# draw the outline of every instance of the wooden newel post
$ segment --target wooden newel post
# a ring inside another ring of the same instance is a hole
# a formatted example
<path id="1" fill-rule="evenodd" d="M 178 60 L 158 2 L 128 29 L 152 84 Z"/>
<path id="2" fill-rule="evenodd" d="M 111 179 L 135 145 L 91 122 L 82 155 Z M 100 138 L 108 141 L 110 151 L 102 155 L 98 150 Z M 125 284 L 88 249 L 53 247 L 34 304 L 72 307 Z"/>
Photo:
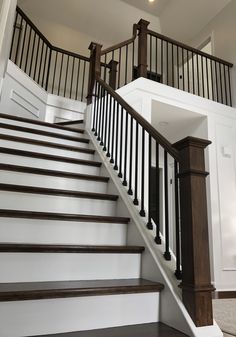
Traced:
<path id="1" fill-rule="evenodd" d="M 148 25 L 151 23 L 147 21 L 142 19 L 141 19 L 138 24 L 139 26 L 139 30 L 138 49 L 138 77 L 142 77 L 147 78 L 147 33 Z"/>
<path id="2" fill-rule="evenodd" d="M 116 90 L 116 86 L 117 72 L 117 68 L 118 62 L 113 60 L 112 59 L 109 63 L 109 69 L 110 67 L 109 76 L 109 86 L 114 90 Z"/>
<path id="3" fill-rule="evenodd" d="M 211 283 L 209 249 L 208 226 L 206 186 L 206 178 L 208 174 L 205 170 L 205 164 L 204 149 L 212 142 L 205 140 L 191 137 L 187 137 L 173 145 L 180 153 L 180 166 L 179 170 L 180 188 L 181 231 L 182 251 L 182 268 L 183 272 L 181 285 L 184 304 L 197 327 L 211 325 L 213 324 L 212 301 L 212 293 L 214 289 Z"/>
<path id="4" fill-rule="evenodd" d="M 90 61 L 89 76 L 88 87 L 87 104 L 91 104 L 92 102 L 93 91 L 96 78 L 101 76 L 101 51 L 102 45 L 92 42 L 89 47 L 90 53 Z"/>

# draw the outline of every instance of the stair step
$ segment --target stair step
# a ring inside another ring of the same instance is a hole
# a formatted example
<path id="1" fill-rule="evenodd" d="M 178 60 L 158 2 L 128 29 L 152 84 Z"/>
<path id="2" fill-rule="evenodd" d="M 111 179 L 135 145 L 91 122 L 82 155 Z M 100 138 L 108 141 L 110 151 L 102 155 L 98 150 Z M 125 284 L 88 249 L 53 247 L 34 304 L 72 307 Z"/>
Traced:
<path id="1" fill-rule="evenodd" d="M 47 127 L 54 129 L 69 131 L 71 131 L 81 133 L 79 129 L 78 132 L 75 128 L 75 130 L 71 130 L 71 129 L 66 127 L 66 123 L 64 126 L 64 122 L 60 123 L 56 123 L 54 124 L 39 120 L 35 120 L 22 117 L 9 115 L 2 113 L 0 113 L 0 118 L 8 120 L 12 120 L 24 123 L 34 124 L 35 125 L 39 125 Z M 81 123 L 82 125 L 83 121 L 83 119 Z M 79 123 L 79 121 L 76 122 Z"/>
<path id="2" fill-rule="evenodd" d="M 74 152 L 84 153 L 94 155 L 95 151 L 96 150 L 85 148 L 84 148 L 73 146 L 62 144 L 55 143 L 46 141 L 39 140 L 31 138 L 27 138 L 10 135 L 2 134 L 0 134 L 0 139 L 9 141 L 14 142 L 28 144 L 40 146 L 44 146 L 45 147 L 58 149 L 65 150 L 69 151 Z"/>
<path id="3" fill-rule="evenodd" d="M 84 138 L 77 136 L 79 137 L 64 134 L 62 133 L 58 133 L 36 129 L 25 127 L 24 127 L 17 125 L 8 124 L 0 123 L 0 129 L 4 129 L 16 131 L 26 133 L 33 134 L 31 135 L 35 134 L 48 137 L 63 139 L 72 141 L 85 143 L 89 143 L 89 139 Z M 82 135 L 84 132 L 84 130 L 79 130 L 79 131 Z"/>
<path id="4" fill-rule="evenodd" d="M 33 158 L 57 161 L 75 164 L 80 164 L 84 165 L 100 167 L 101 166 L 101 162 L 93 161 L 89 160 L 72 158 L 55 155 L 48 154 L 35 152 L 29 151 L 20 150 L 2 147 L 0 147 L 0 153 L 8 154 L 12 155 L 29 157 Z"/>
<path id="5" fill-rule="evenodd" d="M 118 197 L 117 195 L 106 194 L 100 193 L 86 192 L 67 190 L 56 189 L 40 187 L 29 186 L 21 185 L 8 184 L 0 183 L 0 191 L 4 191 L 22 193 L 39 194 L 46 195 L 61 196 L 78 198 L 93 199 L 104 200 L 115 201 L 119 198 Z"/>
<path id="6" fill-rule="evenodd" d="M 24 211 L 14 210 L 0 209 L 0 217 L 9 218 L 20 218 L 27 219 L 50 220 L 65 221 L 82 222 L 86 222 L 109 223 L 118 223 L 125 224 L 129 223 L 130 219 L 125 217 L 98 216 L 87 215 L 79 214 L 68 214 L 58 213 L 42 212 Z"/>
<path id="7" fill-rule="evenodd" d="M 102 296 L 106 295 L 129 294 L 136 293 L 159 292 L 164 288 L 162 284 L 142 279 L 123 279 L 119 280 L 101 280 L 79 281 L 68 281 L 46 282 L 37 282 L 15 283 L 5 283 L 0 284 L 0 302 L 13 301 L 35 300 L 60 298 L 90 296 Z"/>
<path id="8" fill-rule="evenodd" d="M 188 336 L 179 331 L 168 326 L 162 323 L 158 322 L 159 323 L 152 323 L 133 325 L 118 327 L 94 330 L 86 331 L 72 332 L 55 334 L 39 336 L 39 335 L 34 337 L 188 337 Z"/>
<path id="9" fill-rule="evenodd" d="M 58 125 L 62 126 L 61 125 L 63 126 L 77 124 L 83 124 L 84 122 L 84 120 L 72 120 L 74 121 L 59 122 L 58 122 L 54 124 Z"/>
<path id="10" fill-rule="evenodd" d="M 47 169 L 38 168 L 23 166 L 7 164 L 1 164 L 0 162 L 0 170 L 3 171 L 26 173 L 38 175 L 45 175 L 49 176 L 65 178 L 71 179 L 92 180 L 90 181 L 102 182 L 106 183 L 109 181 L 109 177 L 105 177 L 96 175 L 92 175 L 84 174 L 69 172 L 62 171 L 58 171 Z"/>
<path id="11" fill-rule="evenodd" d="M 95 246 L 89 245 L 85 246 L 79 245 L 57 245 L 29 244 L 7 243 L 2 243 L 0 246 L 0 253 L 77 253 L 88 254 L 92 253 L 99 254 L 140 254 L 146 249 L 141 246 Z"/>

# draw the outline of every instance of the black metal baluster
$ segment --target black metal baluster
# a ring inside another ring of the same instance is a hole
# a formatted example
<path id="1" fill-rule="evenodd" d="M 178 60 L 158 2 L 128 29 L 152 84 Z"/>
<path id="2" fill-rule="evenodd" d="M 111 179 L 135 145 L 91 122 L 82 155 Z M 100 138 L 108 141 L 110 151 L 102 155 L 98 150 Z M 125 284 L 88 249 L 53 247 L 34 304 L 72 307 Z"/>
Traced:
<path id="1" fill-rule="evenodd" d="M 61 63 L 60 72 L 59 76 L 58 91 L 58 97 L 60 94 L 60 90 L 61 82 L 62 70 L 63 66 L 64 54 L 62 54 Z"/>
<path id="2" fill-rule="evenodd" d="M 166 64 L 167 68 L 167 85 L 169 85 L 169 45 L 167 41 L 166 46 L 166 50 L 167 60 Z"/>
<path id="3" fill-rule="evenodd" d="M 130 82 L 134 79 L 134 73 L 133 75 L 134 69 L 134 64 L 135 60 L 134 62 L 135 53 L 135 49 L 134 40 L 132 43 L 132 68 L 131 75 L 132 77 L 130 78 L 132 78 Z"/>
<path id="4" fill-rule="evenodd" d="M 175 85 L 175 81 L 174 70 L 174 48 L 173 50 L 174 47 L 172 42 L 171 46 L 172 44 L 172 87 L 176 86 Z"/>
<path id="5" fill-rule="evenodd" d="M 106 156 L 109 158 L 111 155 L 111 145 L 112 141 L 111 136 L 111 127 L 112 111 L 112 96 L 110 95 L 108 96 L 110 97 L 109 104 L 108 117 L 106 118 L 109 118 L 107 134 L 108 135 L 107 138 L 107 152 Z"/>
<path id="6" fill-rule="evenodd" d="M 121 178 L 122 178 L 123 174 L 122 176 L 122 161 L 123 157 L 122 159 L 123 151 L 123 114 L 124 110 L 122 106 L 120 112 L 121 116 L 120 121 L 120 145 L 119 149 L 120 153 L 118 154 L 120 154 L 119 159 L 119 170 L 118 177 Z"/>
<path id="7" fill-rule="evenodd" d="M 98 125 L 99 119 L 99 115 L 101 100 L 101 85 L 97 82 L 96 82 L 98 86 L 97 93 L 97 99 L 96 114 L 95 129 L 94 136 L 98 136 L 98 129 L 99 123 Z"/>
<path id="8" fill-rule="evenodd" d="M 96 131 L 95 130 L 96 112 L 97 110 L 96 111 L 97 101 L 97 95 L 98 83 L 96 80 L 95 87 L 94 104 L 93 117 L 92 129 L 92 132 Z"/>
<path id="9" fill-rule="evenodd" d="M 228 65 L 228 76 L 229 90 L 230 104 L 231 107 L 232 105 L 232 100 L 231 85 L 230 71 L 230 67 Z"/>
<path id="10" fill-rule="evenodd" d="M 218 63 L 219 67 L 219 71 L 220 81 L 220 85 L 221 99 L 221 103 L 223 103 L 223 91 L 222 76 L 222 72 L 221 65 L 222 64 Z"/>
<path id="11" fill-rule="evenodd" d="M 43 88 L 44 88 L 44 84 L 45 74 L 46 67 L 48 54 L 48 49 L 49 49 L 46 45 L 46 49 L 44 63 L 43 71 L 42 82 L 41 83 Z"/>
<path id="12" fill-rule="evenodd" d="M 72 92 L 73 88 L 72 90 L 73 86 L 74 74 L 74 67 L 75 61 L 75 57 L 73 57 L 72 70 L 71 79 L 70 94 L 70 100 L 72 96 Z"/>
<path id="13" fill-rule="evenodd" d="M 151 172 L 152 166 L 151 168 L 152 160 L 152 138 L 150 134 L 149 137 L 149 142 L 148 165 L 148 219 L 147 228 L 150 230 L 154 229 L 153 228 L 151 213 L 151 203 L 152 195 L 151 196 L 152 189 Z"/>
<path id="14" fill-rule="evenodd" d="M 24 72 L 26 73 L 28 63 L 28 59 L 30 47 L 31 42 L 32 28 L 30 28 L 30 30 L 28 40 L 28 45 L 26 54 L 25 63 Z"/>
<path id="15" fill-rule="evenodd" d="M 36 32 L 34 32 L 33 47 L 32 45 L 31 59 L 29 73 L 30 78 L 31 76 L 31 74 L 33 61 L 34 57 L 33 59 L 35 48 L 35 44 L 36 36 Z"/>
<path id="16" fill-rule="evenodd" d="M 21 52 L 21 54 L 19 68 L 23 69 L 22 68 L 22 64 L 24 55 L 25 43 L 27 31 L 28 25 L 26 22 L 24 33 L 23 42 Z"/>
<path id="17" fill-rule="evenodd" d="M 216 91 L 216 96 L 217 102 L 219 102 L 219 98 L 218 83 L 218 79 L 217 70 L 216 61 L 214 61 L 215 67 L 215 77 Z"/>
<path id="18" fill-rule="evenodd" d="M 179 66 L 180 68 L 179 59 L 179 46 L 177 46 L 177 71 L 178 85 L 178 90 L 180 87 L 180 79 Z"/>
<path id="19" fill-rule="evenodd" d="M 128 113 L 126 110 L 125 127 L 124 125 L 125 133 L 125 140 L 124 145 L 125 143 L 125 148 L 126 150 L 124 152 L 124 179 L 122 184 L 124 185 L 122 186 L 127 186 L 127 157 L 128 141 Z"/>
<path id="20" fill-rule="evenodd" d="M 67 83 L 68 74 L 69 64 L 69 54 L 67 58 L 66 72 L 65 76 L 64 89 L 64 97 L 66 97 L 66 93 Z"/>
<path id="21" fill-rule="evenodd" d="M 33 80 L 37 79 L 36 78 L 37 69 L 38 65 L 38 59 L 39 53 L 40 41 L 41 41 L 38 35 L 37 53 L 36 51 L 35 66 Z"/>
<path id="22" fill-rule="evenodd" d="M 115 154 L 115 161 L 114 170 L 118 171 L 118 146 L 119 130 L 119 110 L 120 108 L 118 103 L 117 101 L 116 108 L 116 138 L 115 147 L 116 145 Z"/>
<path id="23" fill-rule="evenodd" d="M 107 134 L 108 120 L 109 116 L 108 118 L 108 105 L 109 95 L 107 92 L 106 99 L 105 115 L 104 128 L 105 128 L 104 133 L 104 144 L 103 151 L 107 151 Z"/>
<path id="24" fill-rule="evenodd" d="M 202 72 L 202 93 L 204 98 L 205 96 L 205 88 L 204 73 L 204 68 L 203 59 L 204 61 L 203 56 L 201 56 L 201 60 Z"/>
<path id="25" fill-rule="evenodd" d="M 135 144 L 135 175 L 134 192 L 134 202 L 133 200 L 134 205 L 138 205 L 139 204 L 138 199 L 138 170 L 139 152 L 139 126 L 137 120 L 136 123 L 136 127 Z"/>
<path id="26" fill-rule="evenodd" d="M 81 97 L 81 101 L 83 101 L 84 95 L 84 91 L 85 77 L 86 66 L 86 62 L 84 60 L 83 75 L 82 86 Z"/>
<path id="27" fill-rule="evenodd" d="M 114 164 L 114 160 L 115 146 L 115 115 L 116 107 L 116 103 L 115 99 L 113 99 L 113 103 L 112 118 L 112 141 L 111 152 L 111 156 L 110 163 L 113 164 Z"/>
<path id="28" fill-rule="evenodd" d="M 212 60 L 210 60 L 211 70 L 211 78 L 212 92 L 212 100 L 215 100 L 214 89 L 213 73 L 213 67 Z"/>
<path id="29" fill-rule="evenodd" d="M 194 58 L 194 54 L 192 51 L 192 76 L 193 90 L 193 94 L 195 94 L 195 73 Z"/>
<path id="30" fill-rule="evenodd" d="M 121 56 L 122 58 L 121 52 L 121 48 L 119 48 L 119 64 L 118 79 L 118 88 L 120 88 L 120 84 L 121 74 Z"/>
<path id="31" fill-rule="evenodd" d="M 206 73 L 207 87 L 207 98 L 209 99 L 210 98 L 209 85 L 209 81 L 208 66 L 208 60 L 206 57 Z"/>
<path id="32" fill-rule="evenodd" d="M 197 79 L 198 93 L 199 97 L 200 95 L 200 84 L 199 69 L 199 56 L 200 55 L 196 54 L 197 62 Z"/>
<path id="33" fill-rule="evenodd" d="M 103 139 L 104 133 L 104 122 L 105 106 L 105 98 L 106 93 L 104 88 L 103 88 L 101 100 L 102 111 L 101 115 L 101 119 L 100 130 L 101 130 L 100 135 L 100 145 L 103 146 L 104 144 L 104 137 Z"/>
<path id="34" fill-rule="evenodd" d="M 161 244 L 160 229 L 160 184 L 159 165 L 159 145 L 156 141 L 156 187 L 155 185 L 156 192 L 156 196 L 157 198 L 155 206 L 156 220 L 156 232 L 155 241 L 157 244 Z"/>
<path id="35" fill-rule="evenodd" d="M 183 87 L 183 91 L 185 91 L 185 77 L 184 62 L 184 50 L 182 47 L 182 73 Z"/>
<path id="36" fill-rule="evenodd" d="M 180 235 L 180 226 L 179 207 L 179 194 L 178 175 L 178 164 L 176 160 L 175 161 L 174 167 L 175 169 L 175 219 L 176 239 L 176 266 L 175 275 L 178 280 L 180 280 L 182 277 L 181 264 L 181 254 Z"/>
<path id="37" fill-rule="evenodd" d="M 13 63 L 17 64 L 17 62 L 19 50 L 20 43 L 22 30 L 23 17 L 21 17 L 20 26 L 18 39 L 17 44 L 15 58 L 15 62 Z"/>
<path id="38" fill-rule="evenodd" d="M 163 40 L 161 40 L 161 72 L 162 82 L 164 85 L 164 75 L 163 71 L 164 69 L 163 65 L 164 59 L 164 53 L 163 44 Z"/>
<path id="39" fill-rule="evenodd" d="M 145 217 L 144 202 L 144 198 L 145 180 L 145 130 L 146 129 L 142 128 L 142 142 L 141 159 L 141 206 L 140 215 L 143 217 Z"/>
<path id="40" fill-rule="evenodd" d="M 78 65 L 77 74 L 76 87 L 75 96 L 75 100 L 77 100 L 78 96 L 79 89 L 79 85 L 80 71 L 80 65 L 81 61 L 82 60 L 78 59 Z"/>
<path id="41" fill-rule="evenodd" d="M 100 141 L 101 139 L 101 129 L 102 123 L 101 125 L 102 121 L 102 110 L 103 100 L 104 94 L 104 90 L 101 85 L 100 93 L 100 97 L 99 112 L 98 128 L 97 133 L 97 140 Z"/>
<path id="42" fill-rule="evenodd" d="M 224 73 L 224 82 L 225 96 L 225 104 L 228 105 L 228 98 L 227 91 L 226 78 L 226 74 L 225 67 L 227 66 L 223 65 Z"/>
<path id="43" fill-rule="evenodd" d="M 150 78 L 151 80 L 152 68 L 152 37 L 150 34 L 150 56 L 149 54 L 150 58 Z"/>
<path id="44" fill-rule="evenodd" d="M 105 65 L 104 70 L 104 82 L 106 82 L 107 68 L 107 52 L 105 55 L 105 60 L 104 61 Z"/>
<path id="45" fill-rule="evenodd" d="M 187 73 L 188 87 L 188 92 L 190 92 L 190 71 L 189 64 L 190 60 L 189 56 L 189 52 L 187 49 Z"/>
<path id="46" fill-rule="evenodd" d="M 130 117 L 130 152 L 129 169 L 129 186 L 128 193 L 129 195 L 133 195 L 132 186 L 132 170 L 133 166 L 132 168 L 133 156 L 133 117 Z"/>
<path id="47" fill-rule="evenodd" d="M 155 55 L 156 59 L 155 64 L 156 80 L 158 80 L 158 48 L 157 43 L 158 45 L 158 40 L 159 39 L 155 38 Z"/>
<path id="48" fill-rule="evenodd" d="M 43 55 L 44 51 L 45 44 L 46 43 L 42 42 L 42 47 L 40 59 L 40 62 L 38 75 L 38 79 L 37 83 L 40 83 L 40 79 L 42 66 Z"/>
<path id="49" fill-rule="evenodd" d="M 128 45 L 126 45 L 126 55 L 125 70 L 125 86 L 127 83 L 127 79 L 128 65 Z"/>
<path id="50" fill-rule="evenodd" d="M 164 183 L 165 207 L 165 249 L 164 256 L 167 261 L 171 260 L 171 255 L 169 249 L 169 206 L 168 187 L 168 154 L 166 150 L 164 150 Z"/>
<path id="51" fill-rule="evenodd" d="M 16 14 L 14 24 L 14 28 L 13 33 L 11 46 L 10 53 L 10 58 L 9 56 L 10 60 L 12 58 L 12 54 L 14 43 L 15 35 L 17 27 L 18 13 L 17 11 Z M 20 36 L 20 33 L 19 33 L 18 40 Z M 20 32 L 20 30 L 19 28 L 19 32 Z"/>
<path id="52" fill-rule="evenodd" d="M 53 95 L 54 91 L 55 78 L 57 65 L 58 52 L 56 52 L 55 61 L 54 69 L 53 78 L 52 88 L 51 92 Z"/>

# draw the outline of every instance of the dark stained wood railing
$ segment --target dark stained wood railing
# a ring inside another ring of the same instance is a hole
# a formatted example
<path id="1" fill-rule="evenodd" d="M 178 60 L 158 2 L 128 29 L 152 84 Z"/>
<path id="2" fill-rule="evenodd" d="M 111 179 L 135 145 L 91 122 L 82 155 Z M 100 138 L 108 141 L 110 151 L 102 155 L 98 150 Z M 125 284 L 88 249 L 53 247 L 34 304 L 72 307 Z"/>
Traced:
<path id="1" fill-rule="evenodd" d="M 155 242 L 159 245 L 163 242 L 163 257 L 168 261 L 173 258 L 176 262 L 175 276 L 182 280 L 181 286 L 183 295 L 183 301 L 196 326 L 205 326 L 213 324 L 211 293 L 214 289 L 211 284 L 208 231 L 207 203 L 206 198 L 206 176 L 204 158 L 204 149 L 211 143 L 205 140 L 189 137 L 173 145 L 166 140 L 151 124 L 138 113 L 116 92 L 101 77 L 101 65 L 99 61 L 101 53 L 101 46 L 93 43 L 91 48 L 92 52 L 91 63 L 91 86 L 94 85 L 91 103 L 92 118 L 91 127 L 99 142 L 121 180 L 128 193 L 133 200 L 134 205 L 138 207 L 140 216 L 145 217 L 147 228 L 151 230 L 155 229 Z M 169 183 L 170 176 L 173 181 L 173 195 L 170 196 Z M 174 204 L 173 210 L 169 209 L 170 197 Z M 170 237 L 174 238 L 172 244 Z M 170 211 L 172 215 L 170 220 Z"/>
<path id="2" fill-rule="evenodd" d="M 77 100 L 86 101 L 90 59 L 84 56 L 53 46 L 45 37 L 23 11 L 17 6 L 10 56 L 10 59 L 26 73 L 36 82 L 48 92 L 57 95 Z"/>

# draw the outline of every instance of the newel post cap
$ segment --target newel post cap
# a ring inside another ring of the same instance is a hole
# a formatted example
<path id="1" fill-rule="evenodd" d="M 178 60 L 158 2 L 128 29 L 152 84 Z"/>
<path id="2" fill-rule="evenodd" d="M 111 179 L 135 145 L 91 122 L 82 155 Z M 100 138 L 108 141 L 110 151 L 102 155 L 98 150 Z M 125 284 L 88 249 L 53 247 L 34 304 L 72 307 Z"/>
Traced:
<path id="1" fill-rule="evenodd" d="M 99 47 L 101 50 L 102 46 L 101 44 L 95 42 L 91 42 L 88 48 L 88 49 L 92 51 L 93 50 L 98 47 Z"/>
<path id="2" fill-rule="evenodd" d="M 140 19 L 138 23 L 138 25 L 142 27 L 146 27 L 147 28 L 149 26 L 150 22 L 146 20 L 142 19 Z"/>
<path id="3" fill-rule="evenodd" d="M 193 137 L 189 136 L 173 144 L 173 147 L 177 149 L 178 150 L 182 150 L 187 147 L 195 147 L 204 149 L 209 145 L 212 143 L 212 142 L 208 140 L 195 137 Z"/>

